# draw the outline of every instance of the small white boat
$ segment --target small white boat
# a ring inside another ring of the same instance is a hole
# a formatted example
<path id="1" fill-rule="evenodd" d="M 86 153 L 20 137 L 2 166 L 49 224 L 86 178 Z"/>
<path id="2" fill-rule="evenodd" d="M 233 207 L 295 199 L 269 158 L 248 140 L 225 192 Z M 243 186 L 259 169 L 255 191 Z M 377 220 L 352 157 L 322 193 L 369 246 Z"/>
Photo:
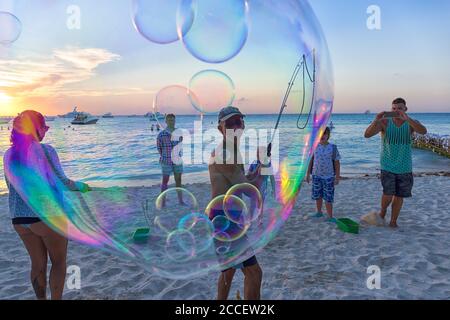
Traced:
<path id="1" fill-rule="evenodd" d="M 155 112 L 153 113 L 148 113 L 147 112 L 146 117 L 149 117 L 149 120 L 152 121 L 156 121 L 163 120 L 165 119 L 165 115 L 164 115 L 159 112 Z"/>
<path id="2" fill-rule="evenodd" d="M 95 124 L 98 122 L 99 118 L 95 117 L 88 113 L 83 112 L 79 112 L 72 121 L 71 124 L 76 125 L 88 125 Z"/>
<path id="3" fill-rule="evenodd" d="M 109 112 L 109 113 L 104 114 L 102 117 L 103 118 L 114 118 L 113 114 Z"/>
<path id="4" fill-rule="evenodd" d="M 8 124 L 12 119 L 13 118 L 5 117 L 4 118 L 0 118 L 0 124 Z"/>

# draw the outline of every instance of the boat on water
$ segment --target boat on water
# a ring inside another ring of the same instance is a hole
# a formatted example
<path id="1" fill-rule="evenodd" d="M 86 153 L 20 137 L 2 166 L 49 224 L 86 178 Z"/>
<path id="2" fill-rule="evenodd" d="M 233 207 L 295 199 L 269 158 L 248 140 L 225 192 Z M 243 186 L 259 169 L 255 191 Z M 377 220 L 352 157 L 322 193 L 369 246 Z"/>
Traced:
<path id="1" fill-rule="evenodd" d="M 165 119 L 165 115 L 164 115 L 159 112 L 150 112 L 146 114 L 145 117 L 148 117 L 150 121 L 156 121 L 163 120 Z"/>
<path id="2" fill-rule="evenodd" d="M 71 122 L 71 124 L 76 125 L 88 125 L 95 124 L 98 122 L 99 118 L 95 117 L 88 113 L 82 112 L 78 112 L 74 119 Z"/>
<path id="3" fill-rule="evenodd" d="M 110 112 L 105 114 L 101 117 L 104 118 L 114 118 L 113 114 Z"/>
<path id="4" fill-rule="evenodd" d="M 370 110 L 366 110 L 364 114 L 368 115 L 372 113 L 371 112 Z"/>
<path id="5" fill-rule="evenodd" d="M 63 118 L 70 118 L 72 119 L 76 117 L 79 112 L 77 111 L 77 107 L 74 107 L 73 111 L 65 114 L 63 115 L 58 115 L 58 117 Z"/>
<path id="6" fill-rule="evenodd" d="M 4 117 L 0 118 L 0 124 L 7 124 L 13 119 L 10 117 Z"/>

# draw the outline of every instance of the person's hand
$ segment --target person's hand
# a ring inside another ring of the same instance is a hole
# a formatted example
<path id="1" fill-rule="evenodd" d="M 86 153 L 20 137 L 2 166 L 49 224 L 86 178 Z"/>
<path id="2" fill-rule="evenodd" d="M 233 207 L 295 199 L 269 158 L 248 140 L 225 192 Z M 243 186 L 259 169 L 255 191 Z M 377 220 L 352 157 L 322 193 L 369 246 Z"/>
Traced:
<path id="1" fill-rule="evenodd" d="M 256 175 L 257 177 L 261 176 L 261 165 L 258 165 L 256 171 Z"/>
<path id="2" fill-rule="evenodd" d="M 337 175 L 335 178 L 335 183 L 333 184 L 338 185 L 339 185 L 340 179 L 339 175 L 338 177 Z"/>
<path id="3" fill-rule="evenodd" d="M 398 116 L 398 118 L 403 119 L 401 120 L 407 121 L 409 120 L 409 116 L 404 112 L 406 111 L 401 110 L 397 110 Z"/>
<path id="4" fill-rule="evenodd" d="M 384 110 L 383 112 L 381 112 L 378 114 L 377 115 L 375 119 L 375 122 L 378 122 L 384 118 L 385 114 Z"/>
<path id="5" fill-rule="evenodd" d="M 309 185 L 310 181 L 310 176 L 308 173 L 306 177 L 306 181 Z"/>

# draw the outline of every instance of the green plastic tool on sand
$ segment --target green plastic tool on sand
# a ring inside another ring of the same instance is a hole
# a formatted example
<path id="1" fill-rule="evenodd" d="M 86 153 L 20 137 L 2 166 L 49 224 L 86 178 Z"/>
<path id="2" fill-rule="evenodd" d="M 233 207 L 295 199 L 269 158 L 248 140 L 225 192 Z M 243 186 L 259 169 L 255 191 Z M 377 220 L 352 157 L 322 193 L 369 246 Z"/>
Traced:
<path id="1" fill-rule="evenodd" d="M 133 239 L 135 243 L 143 243 L 147 242 L 148 238 L 149 238 L 150 230 L 149 228 L 138 228 L 133 234 Z"/>
<path id="2" fill-rule="evenodd" d="M 132 236 L 134 242 L 137 243 L 146 243 L 148 240 L 150 233 L 150 228 L 146 227 L 142 228 L 137 228 L 134 232 Z M 141 202 L 141 203 L 143 214 L 148 226 L 151 226 L 149 212 L 150 207 L 150 203 L 148 199 Z"/>
<path id="3" fill-rule="evenodd" d="M 350 219 L 346 218 L 340 218 L 342 219 L 337 219 L 336 223 L 338 228 L 342 231 L 347 233 L 358 234 L 359 232 L 359 224 L 356 222 Z"/>

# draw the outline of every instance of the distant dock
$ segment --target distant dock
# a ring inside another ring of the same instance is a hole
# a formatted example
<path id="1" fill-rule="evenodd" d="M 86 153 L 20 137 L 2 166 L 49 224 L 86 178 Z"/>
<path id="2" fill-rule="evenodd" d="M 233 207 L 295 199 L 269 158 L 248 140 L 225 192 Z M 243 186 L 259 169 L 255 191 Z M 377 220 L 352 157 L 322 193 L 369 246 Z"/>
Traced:
<path id="1" fill-rule="evenodd" d="M 420 149 L 429 150 L 440 155 L 450 158 L 450 136 L 443 136 L 432 134 L 420 135 L 414 132 L 413 137 L 413 147 Z"/>

